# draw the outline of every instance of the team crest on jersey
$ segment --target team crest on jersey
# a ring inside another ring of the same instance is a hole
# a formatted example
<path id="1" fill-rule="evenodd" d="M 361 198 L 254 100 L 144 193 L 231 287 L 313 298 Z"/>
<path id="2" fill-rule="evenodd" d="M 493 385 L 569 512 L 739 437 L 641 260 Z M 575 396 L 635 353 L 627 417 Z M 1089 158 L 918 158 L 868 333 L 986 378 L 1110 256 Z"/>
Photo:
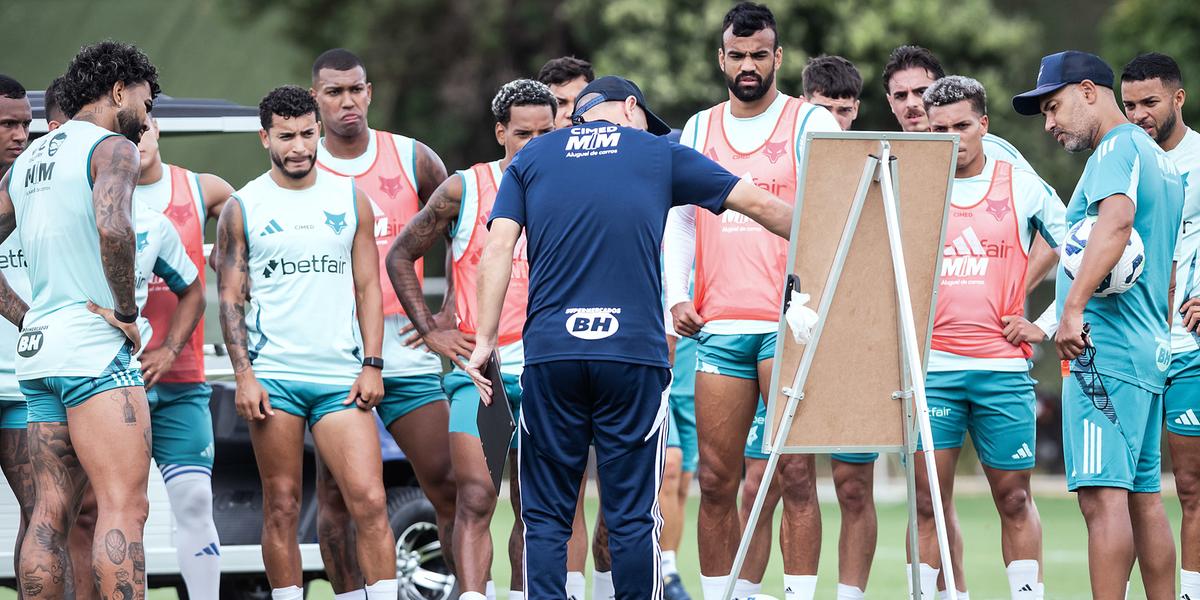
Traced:
<path id="1" fill-rule="evenodd" d="M 139 252 L 143 251 L 148 245 L 148 232 L 137 232 L 136 235 L 136 250 Z"/>
<path id="2" fill-rule="evenodd" d="M 775 164 L 787 152 L 788 142 L 784 141 L 778 142 L 769 142 L 764 145 L 762 151 L 771 164 Z"/>
<path id="3" fill-rule="evenodd" d="M 53 157 L 67 137 L 67 133 L 62 132 L 52 137 L 47 146 L 47 156 Z"/>
<path id="4" fill-rule="evenodd" d="M 328 225 L 335 234 L 339 234 L 347 227 L 346 220 L 346 213 L 334 214 L 324 211 L 323 211 L 326 217 L 325 224 Z"/>
<path id="5" fill-rule="evenodd" d="M 1011 211 L 1008 199 L 1004 198 L 997 200 L 993 200 L 989 198 L 986 201 L 987 206 L 986 211 L 987 212 L 995 217 L 997 221 L 1002 221 L 1006 215 Z"/>
<path id="6" fill-rule="evenodd" d="M 394 200 L 399 192 L 403 189 L 402 180 L 403 174 L 392 178 L 378 177 L 380 190 L 390 198 Z"/>

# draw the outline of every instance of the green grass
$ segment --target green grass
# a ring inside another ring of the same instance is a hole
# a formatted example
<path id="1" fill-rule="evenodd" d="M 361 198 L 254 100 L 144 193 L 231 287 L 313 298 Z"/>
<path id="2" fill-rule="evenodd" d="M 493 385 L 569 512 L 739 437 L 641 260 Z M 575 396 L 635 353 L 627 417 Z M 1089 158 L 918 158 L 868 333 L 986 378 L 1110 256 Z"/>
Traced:
<path id="1" fill-rule="evenodd" d="M 1040 496 L 1037 501 L 1043 524 L 1045 583 L 1048 597 L 1060 600 L 1082 600 L 1090 597 L 1088 584 L 1085 528 L 1074 498 L 1065 494 L 1054 496 Z M 998 520 L 989 496 L 963 496 L 956 501 L 966 547 L 966 575 L 972 600 L 1008 599 L 1009 595 L 1000 553 Z M 879 542 L 867 591 L 868 598 L 900 598 L 905 588 L 904 534 L 907 509 L 900 502 L 879 505 Z M 836 584 L 836 549 L 839 515 L 836 505 L 824 504 L 822 508 L 824 517 L 823 540 L 817 598 L 832 598 Z M 688 590 L 700 600 L 699 573 L 694 524 L 699 501 L 693 497 L 688 505 L 687 526 L 679 556 L 679 566 Z M 506 501 L 498 508 L 492 530 L 498 557 L 492 571 L 499 586 L 507 587 L 511 567 L 502 552 L 514 517 Z M 767 571 L 762 592 L 782 598 L 782 564 L 776 550 Z M 332 598 L 332 589 L 322 580 L 311 585 L 309 599 L 324 600 Z M 1179 506 L 1174 497 L 1166 497 L 1165 502 L 1173 531 L 1178 532 Z M 150 600 L 171 600 L 177 597 L 173 590 L 161 589 L 149 593 Z M 1130 597 L 1145 597 L 1136 572 Z M 593 497 L 587 504 L 589 523 L 593 523 L 598 506 Z M 0 600 L 15 598 L 15 592 L 0 589 Z"/>

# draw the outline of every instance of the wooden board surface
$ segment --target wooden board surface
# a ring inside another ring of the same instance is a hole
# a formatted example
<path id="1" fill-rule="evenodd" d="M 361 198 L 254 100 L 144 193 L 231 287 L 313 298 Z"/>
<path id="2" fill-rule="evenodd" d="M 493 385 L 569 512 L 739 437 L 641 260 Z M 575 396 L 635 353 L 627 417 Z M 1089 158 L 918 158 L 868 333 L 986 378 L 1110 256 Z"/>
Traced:
<path id="1" fill-rule="evenodd" d="M 785 449 L 869 446 L 900 446 L 903 442 L 903 405 L 891 395 L 902 388 L 897 298 L 880 186 L 873 180 L 834 297 Z M 955 142 L 948 136 L 887 134 L 897 163 L 901 230 L 917 336 L 925 365 L 943 239 L 948 186 L 954 170 Z M 798 224 L 793 227 L 788 270 L 800 276 L 801 291 L 811 296 L 808 306 L 817 310 L 868 155 L 880 155 L 879 139 L 832 139 L 826 134 L 809 141 L 804 179 L 797 198 Z M 780 391 L 791 386 L 804 350 L 782 325 L 777 348 L 766 436 L 773 441 L 788 400 Z"/>

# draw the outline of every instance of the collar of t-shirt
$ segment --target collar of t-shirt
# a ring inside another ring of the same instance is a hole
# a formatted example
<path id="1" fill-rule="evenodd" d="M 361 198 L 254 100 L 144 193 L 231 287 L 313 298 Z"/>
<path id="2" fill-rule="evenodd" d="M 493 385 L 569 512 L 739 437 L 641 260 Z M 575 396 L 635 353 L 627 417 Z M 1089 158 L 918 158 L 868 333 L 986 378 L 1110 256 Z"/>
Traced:
<path id="1" fill-rule="evenodd" d="M 974 176 L 954 179 L 951 205 L 962 208 L 973 206 L 983 199 L 989 190 L 996 163 L 992 157 L 985 157 L 985 163 L 982 171 Z"/>
<path id="2" fill-rule="evenodd" d="M 365 151 L 357 157 L 351 158 L 339 158 L 334 156 L 326 149 L 324 136 L 320 140 L 318 151 L 318 158 L 320 162 L 331 169 L 340 173 L 352 175 L 364 173 L 373 165 L 377 152 L 377 131 L 368 128 L 369 138 L 368 145 Z"/>
<path id="3" fill-rule="evenodd" d="M 153 183 L 136 186 L 135 191 L 137 201 L 162 213 L 170 201 L 172 186 L 171 177 L 167 165 L 160 162 L 161 173 L 159 179 Z"/>
<path id="4" fill-rule="evenodd" d="M 780 91 L 773 102 L 768 106 L 766 110 L 756 116 L 744 118 L 735 117 L 732 113 L 731 102 L 724 103 L 722 111 L 723 124 L 726 137 L 735 150 L 748 153 L 761 146 L 768 138 L 774 130 L 785 105 L 789 97 Z"/>

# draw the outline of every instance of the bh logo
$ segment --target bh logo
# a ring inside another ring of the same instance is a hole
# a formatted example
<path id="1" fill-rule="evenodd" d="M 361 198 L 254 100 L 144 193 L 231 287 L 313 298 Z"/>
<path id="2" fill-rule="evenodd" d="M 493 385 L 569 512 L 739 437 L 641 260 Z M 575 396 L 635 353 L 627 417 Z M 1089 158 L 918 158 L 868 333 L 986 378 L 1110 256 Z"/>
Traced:
<path id="1" fill-rule="evenodd" d="M 616 314 L 620 313 L 620 308 L 578 308 L 580 309 L 567 309 L 568 317 L 565 324 L 568 333 L 577 338 L 588 340 L 596 340 L 609 337 L 617 332 L 619 328 L 619 322 Z"/>
<path id="2" fill-rule="evenodd" d="M 28 358 L 33 356 L 39 352 L 42 346 L 43 340 L 43 333 L 40 331 L 29 331 L 22 334 L 18 341 L 17 348 L 17 352 L 21 357 Z"/>

